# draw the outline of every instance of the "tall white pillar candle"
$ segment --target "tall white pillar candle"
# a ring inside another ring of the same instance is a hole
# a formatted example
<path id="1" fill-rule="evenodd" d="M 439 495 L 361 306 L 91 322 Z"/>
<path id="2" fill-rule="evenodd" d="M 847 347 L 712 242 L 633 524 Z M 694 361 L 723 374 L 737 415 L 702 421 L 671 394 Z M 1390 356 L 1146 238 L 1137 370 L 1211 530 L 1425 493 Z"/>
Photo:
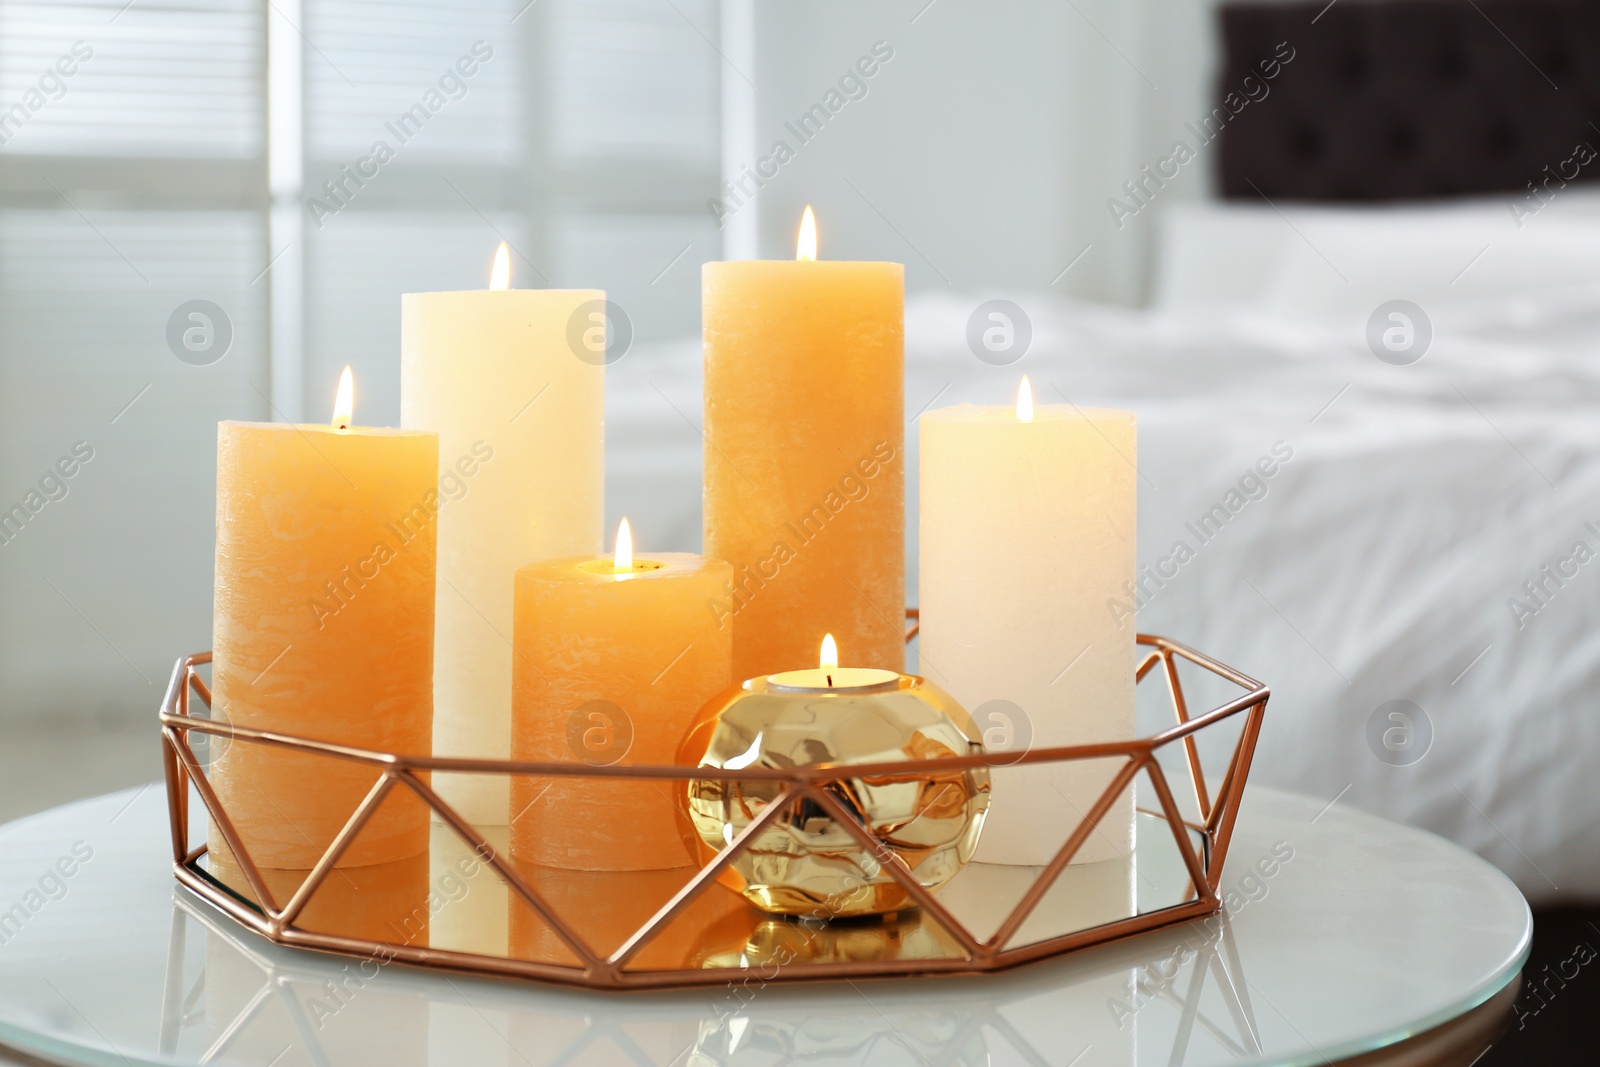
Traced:
<path id="1" fill-rule="evenodd" d="M 402 298 L 402 425 L 439 434 L 440 478 L 434 701 L 434 755 L 510 759 L 514 571 L 531 559 L 597 554 L 601 548 L 603 515 L 603 352 L 592 344 L 604 322 L 600 290 L 505 290 L 496 290 L 405 294 Z M 440 774 L 433 781 L 442 797 L 478 826 L 508 824 L 509 782 L 501 777 Z"/>
<path id="2" fill-rule="evenodd" d="M 1030 396 L 1025 407 L 960 405 L 928 412 L 920 418 L 920 673 L 933 679 L 971 711 L 992 747 L 1043 747 L 1131 739 L 1134 735 L 1135 625 L 1128 612 L 1112 612 L 1135 577 L 1136 423 L 1133 412 L 1059 405 L 1033 407 Z M 1124 761 L 1119 759 L 1015 767 L 995 773 L 991 804 L 976 860 L 1010 864 L 1046 864 L 1100 796 Z M 1132 847 L 1133 802 L 1130 788 L 1076 855 L 1073 862 L 1092 862 L 1126 855 Z"/>

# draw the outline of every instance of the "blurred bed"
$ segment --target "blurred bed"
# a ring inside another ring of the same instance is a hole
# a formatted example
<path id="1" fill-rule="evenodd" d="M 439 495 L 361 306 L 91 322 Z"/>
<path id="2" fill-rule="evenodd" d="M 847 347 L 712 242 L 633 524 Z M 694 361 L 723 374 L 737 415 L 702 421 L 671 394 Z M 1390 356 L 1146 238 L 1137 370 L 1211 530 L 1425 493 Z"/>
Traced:
<path id="1" fill-rule="evenodd" d="M 1134 407 L 1141 421 L 1139 559 L 1153 569 L 1140 598 L 1139 627 L 1191 642 L 1273 685 L 1274 697 L 1255 772 L 1259 779 L 1418 824 L 1475 849 L 1512 875 L 1531 900 L 1600 899 L 1600 697 L 1600 199 L 1570 181 L 1528 214 L 1523 185 L 1599 134 L 1576 92 L 1552 115 L 1530 96 L 1555 92 L 1470 5 L 1402 0 L 1337 6 L 1281 4 L 1229 8 L 1220 98 L 1263 44 L 1293 38 L 1297 52 L 1265 99 L 1227 130 L 1221 167 L 1229 202 L 1164 209 L 1152 310 L 1105 310 L 1028 292 L 925 296 L 907 305 L 907 443 L 915 465 L 915 414 L 932 403 L 1007 402 L 1027 372 L 1041 400 Z M 629 515 L 648 544 L 699 545 L 699 345 L 692 340 L 636 350 L 609 372 L 610 508 Z M 1543 46 L 1597 36 L 1587 5 L 1482 3 L 1563 80 L 1586 73 Z M 1505 139 L 1464 140 L 1452 132 L 1495 79 L 1503 114 L 1542 114 L 1542 124 L 1488 169 L 1458 155 L 1447 168 L 1425 131 L 1437 129 L 1457 151 L 1499 152 Z M 987 366 L 966 347 L 966 322 L 979 302 L 999 296 L 1019 304 L 1033 323 L 1032 346 L 1014 366 Z M 1425 100 L 1412 136 L 1372 142 L 1370 124 L 1396 119 L 1394 84 L 1449 83 Z M 1380 357 L 1382 332 L 1400 321 L 1373 313 L 1393 299 L 1412 302 L 1413 353 Z M 1374 174 L 1399 150 L 1389 180 L 1356 181 L 1345 157 L 1306 155 L 1305 144 L 1364 147 Z M 1349 81 L 1382 66 L 1391 85 L 1358 87 Z M 915 477 L 911 478 L 910 555 L 915 590 Z M 1427 47 L 1397 51 L 1390 37 L 1398 31 Z M 1465 191 L 1477 199 L 1395 201 Z M 1470 188 L 1461 174 L 1489 174 L 1491 186 Z"/>

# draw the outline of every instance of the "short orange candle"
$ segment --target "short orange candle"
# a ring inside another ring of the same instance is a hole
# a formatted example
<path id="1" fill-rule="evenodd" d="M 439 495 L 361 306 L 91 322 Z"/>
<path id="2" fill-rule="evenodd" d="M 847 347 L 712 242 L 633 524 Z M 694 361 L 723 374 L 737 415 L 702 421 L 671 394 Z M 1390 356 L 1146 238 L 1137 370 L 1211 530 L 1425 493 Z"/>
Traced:
<path id="1" fill-rule="evenodd" d="M 618 763 L 672 765 L 680 739 L 703 704 L 732 683 L 732 635 L 706 612 L 707 600 L 720 594 L 732 571 L 727 563 L 690 554 L 656 553 L 635 560 L 625 519 L 614 557 L 554 559 L 521 567 L 515 579 L 512 758 L 519 761 L 586 762 L 600 768 Z M 512 779 L 511 846 L 515 862 L 578 870 L 657 870 L 694 864 L 679 828 L 675 782 L 595 778 Z"/>
<path id="2" fill-rule="evenodd" d="M 707 263 L 703 268 L 705 485 L 704 522 L 706 552 L 733 565 L 731 583 L 707 608 L 720 625 L 733 627 L 736 678 L 764 675 L 809 665 L 824 632 L 834 631 L 862 666 L 901 672 L 905 659 L 904 641 L 903 266 L 895 263 L 816 261 L 814 226 L 803 226 L 798 260 Z"/>
<path id="3" fill-rule="evenodd" d="M 213 677 L 214 709 L 233 724 L 381 751 L 426 755 L 431 751 L 432 679 L 438 444 L 434 433 L 353 427 L 347 403 L 331 425 L 219 423 Z M 209 770 L 209 779 L 257 867 L 307 870 L 312 867 L 379 777 L 372 767 L 237 740 L 217 741 L 227 747 Z M 428 810 L 404 787 L 392 791 L 339 862 L 349 866 L 383 863 L 427 852 Z M 213 825 L 210 846 L 225 864 L 229 850 Z M 348 402 L 348 377 L 340 391 Z"/>

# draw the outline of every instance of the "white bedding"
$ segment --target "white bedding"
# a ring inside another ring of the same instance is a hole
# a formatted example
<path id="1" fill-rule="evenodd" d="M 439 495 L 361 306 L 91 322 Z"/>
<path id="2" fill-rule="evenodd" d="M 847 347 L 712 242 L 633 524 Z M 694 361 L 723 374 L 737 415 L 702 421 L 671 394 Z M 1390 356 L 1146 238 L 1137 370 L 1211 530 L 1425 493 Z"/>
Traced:
<path id="1" fill-rule="evenodd" d="M 921 298 L 907 306 L 907 439 L 915 469 L 915 413 L 928 403 L 1009 402 L 1021 372 L 1031 375 L 1039 401 L 1131 406 L 1140 417 L 1140 559 L 1153 564 L 1181 538 L 1196 554 L 1140 611 L 1139 628 L 1182 639 L 1270 683 L 1274 693 L 1254 772 L 1257 779 L 1424 826 L 1472 848 L 1506 870 L 1535 902 L 1600 894 L 1600 532 L 1600 287 L 1576 286 L 1552 295 L 1435 304 L 1433 345 L 1423 361 L 1405 368 L 1382 363 L 1367 349 L 1360 315 L 1286 316 L 1256 307 L 1219 311 L 1118 312 L 1010 293 L 1034 322 L 1033 346 L 1021 363 L 1000 369 L 974 359 L 964 340 L 967 315 L 986 296 Z M 637 349 L 608 371 L 608 511 L 631 517 L 641 545 L 694 550 L 699 544 L 699 345 L 692 341 Z M 1389 766 L 1368 745 L 1368 722 L 1380 704 L 1412 700 L 1432 723 L 1432 748 L 1414 765 Z M 1220 503 L 1273 447 L 1293 453 L 1227 524 L 1204 545 L 1185 525 Z M 1581 540 L 1597 554 L 1534 615 L 1515 619 L 1507 601 Z M 911 588 L 915 590 L 915 476 L 909 480 Z"/>

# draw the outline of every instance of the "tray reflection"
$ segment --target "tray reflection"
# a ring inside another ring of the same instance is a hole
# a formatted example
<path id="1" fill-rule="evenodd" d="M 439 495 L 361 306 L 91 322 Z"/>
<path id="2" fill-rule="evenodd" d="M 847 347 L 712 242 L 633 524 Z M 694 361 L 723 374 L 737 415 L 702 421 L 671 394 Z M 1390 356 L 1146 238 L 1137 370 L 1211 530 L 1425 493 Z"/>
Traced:
<path id="1" fill-rule="evenodd" d="M 530 996 L 524 987 L 441 975 L 372 960 L 351 960 L 336 968 L 324 954 L 304 953 L 255 938 L 181 889 L 175 891 L 159 1041 L 162 1053 L 212 1062 L 315 1064 L 370 1062 L 419 1067 L 459 1063 L 551 1065 L 579 1062 L 678 1063 L 693 1067 L 778 1063 L 813 1064 L 919 1062 L 988 1067 L 999 1059 L 1043 1065 L 1060 1061 L 1073 1035 L 1092 1036 L 1098 1063 L 1187 1062 L 1197 1039 L 1231 1059 L 1250 1060 L 1261 1051 L 1260 1032 L 1227 916 L 1190 925 L 1181 937 L 1107 947 L 1096 966 L 1074 965 L 1075 996 L 1062 998 L 1050 968 L 1030 968 L 981 982 L 860 983 L 805 998 L 804 1005 L 761 979 L 784 950 L 794 951 L 800 924 L 760 915 L 746 944 L 750 978 L 696 995 L 621 995 L 547 989 Z M 1052 1045 L 1040 1048 L 1012 1023 L 1008 1008 L 1051 995 Z M 882 951 L 883 941 L 863 936 L 862 924 L 831 925 L 811 951 L 841 954 Z M 921 953 L 937 942 L 912 913 L 882 936 Z M 736 941 L 744 927 L 731 925 L 719 934 Z M 284 1048 L 285 1022 L 296 1043 Z M 1159 1033 L 1161 1048 L 1145 1047 Z"/>
<path id="2" fill-rule="evenodd" d="M 579 958 L 560 935 L 530 908 L 451 829 L 435 825 L 428 855 L 381 865 L 335 869 L 311 897 L 295 924 L 305 930 L 403 946 L 450 950 L 492 957 L 578 967 Z M 715 883 L 629 961 L 627 969 L 648 971 L 716 968 L 767 969 L 844 961 L 954 960 L 964 956 L 958 939 L 931 917 L 911 908 L 889 916 L 822 922 L 772 916 L 756 909 L 731 890 Z M 1030 944 L 1192 901 L 1195 891 L 1164 820 L 1141 813 L 1133 856 L 1068 866 L 1008 945 Z M 696 868 L 638 872 L 590 872 L 518 865 L 517 869 L 584 942 L 602 956 L 615 952 L 695 875 Z M 980 939 L 996 932 L 1033 882 L 1040 868 L 973 863 L 935 893 L 939 900 Z M 241 899 L 256 904 L 237 866 L 223 853 L 200 858 L 201 869 Z M 267 888 L 281 907 L 305 879 L 306 871 L 263 870 Z M 505 848 L 504 828 L 486 833 L 492 847 Z M 1203 835 L 1190 831 L 1195 846 L 1204 855 Z"/>

